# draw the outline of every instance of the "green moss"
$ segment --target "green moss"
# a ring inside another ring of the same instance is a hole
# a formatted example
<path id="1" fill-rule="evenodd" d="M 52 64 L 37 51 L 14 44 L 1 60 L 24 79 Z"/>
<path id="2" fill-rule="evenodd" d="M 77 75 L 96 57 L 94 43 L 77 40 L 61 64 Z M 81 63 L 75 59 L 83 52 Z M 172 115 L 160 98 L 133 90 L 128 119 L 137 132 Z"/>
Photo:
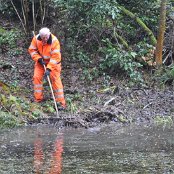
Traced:
<path id="1" fill-rule="evenodd" d="M 6 32 L 6 30 L 1 27 L 0 28 L 0 35 Z"/>

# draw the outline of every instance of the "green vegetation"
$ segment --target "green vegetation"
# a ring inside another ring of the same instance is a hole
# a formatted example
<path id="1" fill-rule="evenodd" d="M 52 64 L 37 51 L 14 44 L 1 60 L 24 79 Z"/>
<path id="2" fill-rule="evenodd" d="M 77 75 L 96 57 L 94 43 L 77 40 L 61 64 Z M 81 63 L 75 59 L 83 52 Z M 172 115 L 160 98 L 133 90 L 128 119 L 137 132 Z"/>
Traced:
<path id="1" fill-rule="evenodd" d="M 170 127 L 173 125 L 173 117 L 171 116 L 166 117 L 156 116 L 154 119 L 154 121 L 157 126 Z"/>
<path id="2" fill-rule="evenodd" d="M 9 55 L 9 56 L 13 56 L 17 55 L 22 54 L 22 50 L 17 44 L 17 40 L 21 39 L 22 36 L 20 35 L 19 30 L 15 30 L 13 29 L 9 31 L 2 28 L 1 30 L 0 28 L 0 41 L 1 49 L 1 53 L 5 53 Z"/>
<path id="3" fill-rule="evenodd" d="M 12 127 L 25 124 L 29 120 L 36 119 L 42 115 L 43 115 L 43 110 L 41 106 L 34 104 L 30 103 L 28 100 L 21 96 L 20 97 L 21 90 L 19 91 L 15 89 L 11 88 L 6 85 L 2 83 L 1 84 L 1 88 L 2 86 L 0 97 L 0 109 L 1 111 L 0 116 L 1 114 L 0 121 L 0 125 L 10 127 Z M 9 123 L 8 121 L 9 119 Z"/>

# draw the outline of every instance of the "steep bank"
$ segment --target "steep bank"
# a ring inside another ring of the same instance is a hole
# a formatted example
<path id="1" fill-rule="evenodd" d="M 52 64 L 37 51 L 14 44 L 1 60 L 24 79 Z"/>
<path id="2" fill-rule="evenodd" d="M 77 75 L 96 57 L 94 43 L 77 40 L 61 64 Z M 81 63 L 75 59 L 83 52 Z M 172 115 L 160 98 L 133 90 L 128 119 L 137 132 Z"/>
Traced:
<path id="1" fill-rule="evenodd" d="M 1 47 L 0 60 L 0 71 L 1 69 L 0 79 L 1 101 L 0 106 L 2 111 L 8 114 L 12 114 L 13 118 L 17 118 L 17 122 L 28 124 L 37 123 L 59 123 L 63 126 L 69 125 L 77 127 L 89 127 L 98 125 L 102 123 L 108 123 L 112 122 L 125 124 L 133 122 L 147 122 L 154 121 L 162 123 L 172 123 L 174 115 L 174 100 L 173 102 L 174 95 L 172 86 L 165 86 L 161 89 L 154 85 L 150 85 L 145 88 L 140 87 L 138 88 L 128 86 L 129 79 L 119 77 L 119 72 L 107 79 L 103 76 L 91 81 L 84 78 L 83 69 L 84 67 L 77 62 L 73 62 L 66 56 L 65 52 L 62 52 L 62 79 L 64 86 L 65 95 L 68 106 L 67 110 L 60 112 L 61 119 L 55 118 L 53 101 L 50 98 L 50 91 L 47 83 L 45 81 L 45 95 L 48 100 L 40 105 L 33 103 L 33 89 L 32 80 L 34 63 L 31 59 L 27 51 L 29 44 L 24 38 L 18 38 L 16 44 L 17 46 L 10 49 L 5 45 Z M 62 50 L 64 50 L 64 45 L 62 45 Z M 7 84 L 7 89 L 3 86 Z"/>

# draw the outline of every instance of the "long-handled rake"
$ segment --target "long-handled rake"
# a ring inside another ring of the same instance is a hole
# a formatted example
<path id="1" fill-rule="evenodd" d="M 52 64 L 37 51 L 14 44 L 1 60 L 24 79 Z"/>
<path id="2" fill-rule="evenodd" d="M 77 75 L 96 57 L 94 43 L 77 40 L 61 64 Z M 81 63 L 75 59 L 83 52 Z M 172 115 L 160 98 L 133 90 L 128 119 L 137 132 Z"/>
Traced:
<path id="1" fill-rule="evenodd" d="M 51 81 L 49 76 L 47 76 L 47 79 L 51 90 L 52 96 L 52 97 L 54 101 L 56 112 L 57 117 L 59 117 L 59 114 L 57 105 L 54 94 L 52 86 Z M 43 65 L 44 67 L 45 72 L 46 71 L 46 67 L 47 66 Z"/>

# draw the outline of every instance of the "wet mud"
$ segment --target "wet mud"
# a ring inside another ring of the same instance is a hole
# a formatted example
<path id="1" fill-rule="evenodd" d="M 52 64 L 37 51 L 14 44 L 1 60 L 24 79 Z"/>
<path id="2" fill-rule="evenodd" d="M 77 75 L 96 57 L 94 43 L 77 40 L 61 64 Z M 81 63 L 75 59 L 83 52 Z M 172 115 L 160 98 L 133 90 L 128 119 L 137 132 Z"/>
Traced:
<path id="1" fill-rule="evenodd" d="M 60 118 L 57 118 L 53 115 L 49 116 L 49 118 L 40 118 L 37 120 L 35 120 L 35 123 L 52 124 L 59 125 L 59 127 L 65 126 L 69 126 L 77 128 L 80 127 L 86 127 L 84 128 L 94 127 L 103 124 L 115 123 L 124 124 L 129 124 L 134 122 L 137 123 L 151 123 L 156 121 L 167 122 L 173 122 L 174 114 L 174 95 L 172 87 L 167 87 L 164 89 L 150 89 L 124 88 L 119 87 L 116 93 L 112 91 L 113 92 L 101 93 L 103 94 L 97 92 L 94 86 L 94 90 L 95 96 L 86 95 L 85 90 L 83 95 L 84 101 L 76 101 L 79 107 L 81 105 L 84 107 L 76 113 L 72 113 L 64 111 L 59 112 Z M 171 121 L 167 121 L 169 117 Z"/>
<path id="2" fill-rule="evenodd" d="M 112 76 L 108 84 L 104 84 L 104 77 L 100 77 L 91 81 L 87 81 L 82 79 L 83 75 L 82 68 L 76 63 L 72 63 L 64 60 L 62 67 L 62 81 L 64 85 L 64 91 L 65 97 L 67 101 L 68 107 L 66 111 L 59 111 L 60 118 L 56 118 L 54 114 L 47 114 L 45 117 L 39 118 L 33 121 L 29 120 L 27 124 L 34 124 L 38 123 L 47 124 L 56 124 L 62 126 L 83 127 L 87 128 L 90 127 L 94 127 L 101 124 L 107 124 L 112 122 L 116 123 L 127 124 L 132 122 L 136 122 L 140 123 L 145 122 L 150 122 L 157 118 L 161 118 L 164 119 L 168 117 L 173 120 L 174 116 L 174 94 L 172 86 L 164 86 L 163 88 L 159 88 L 154 86 L 144 88 L 140 87 L 139 88 L 131 87 L 127 86 L 128 79 L 120 80 L 116 77 Z M 0 77 L 3 82 L 13 82 L 14 76 L 17 76 L 17 84 L 19 88 L 23 88 L 25 86 L 30 92 L 22 94 L 32 102 L 33 100 L 33 84 L 32 86 L 33 63 L 28 54 L 16 62 L 11 60 L 12 68 L 14 65 L 16 73 L 13 68 L 2 69 Z M 28 58 L 25 69 L 21 69 L 23 60 L 25 63 Z M 4 56 L 2 60 L 5 62 L 9 61 L 7 57 Z M 45 92 L 46 95 L 50 95 L 49 88 Z M 55 105 L 51 100 L 50 105 Z"/>

